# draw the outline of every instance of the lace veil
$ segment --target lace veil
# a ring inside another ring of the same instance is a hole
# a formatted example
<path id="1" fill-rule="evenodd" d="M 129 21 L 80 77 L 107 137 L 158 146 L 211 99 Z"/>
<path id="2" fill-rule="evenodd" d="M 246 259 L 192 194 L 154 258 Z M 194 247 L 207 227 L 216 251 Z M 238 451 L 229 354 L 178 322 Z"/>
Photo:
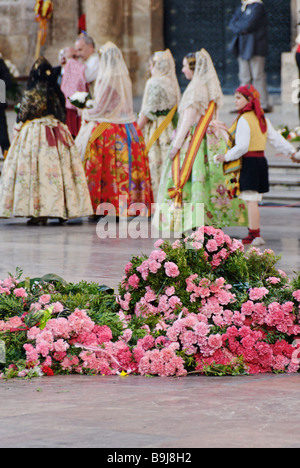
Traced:
<path id="1" fill-rule="evenodd" d="M 94 94 L 95 96 L 94 105 L 92 109 L 86 111 L 84 115 L 85 120 L 91 120 L 99 122 L 108 122 L 118 124 L 125 124 L 135 121 L 135 117 L 133 109 L 132 85 L 128 70 L 121 51 L 114 43 L 108 41 L 100 51 L 101 54 L 98 75 L 96 81 Z"/>
<path id="2" fill-rule="evenodd" d="M 176 104 L 179 104 L 181 97 L 181 93 L 176 74 L 176 68 L 174 59 L 169 49 L 168 50 L 155 52 L 153 59 L 152 77 L 147 82 L 145 88 L 142 105 L 141 112 L 142 113 L 152 120 L 154 119 L 154 114 L 159 111 L 171 110 Z"/>
<path id="3" fill-rule="evenodd" d="M 100 61 L 98 74 L 95 85 L 93 107 L 89 109 L 84 109 L 82 117 L 82 125 L 79 133 L 75 141 L 83 159 L 91 134 L 96 122 L 105 122 L 117 124 L 125 124 L 134 122 L 136 119 L 133 109 L 132 85 L 128 70 L 121 51 L 113 42 L 107 42 L 100 51 Z"/>
<path id="4" fill-rule="evenodd" d="M 223 103 L 223 95 L 220 83 L 216 71 L 209 53 L 204 48 L 202 50 L 196 53 L 196 66 L 193 78 L 183 94 L 179 109 L 180 118 L 186 109 L 191 106 L 195 108 L 199 114 L 203 115 L 207 109 L 210 101 L 214 101 L 219 109 Z"/>

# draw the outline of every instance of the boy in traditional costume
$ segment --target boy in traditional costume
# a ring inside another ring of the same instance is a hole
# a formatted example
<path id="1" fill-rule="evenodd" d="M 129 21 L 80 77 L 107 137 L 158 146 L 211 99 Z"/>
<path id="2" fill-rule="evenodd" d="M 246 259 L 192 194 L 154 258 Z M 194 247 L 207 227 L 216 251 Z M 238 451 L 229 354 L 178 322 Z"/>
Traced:
<path id="1" fill-rule="evenodd" d="M 259 203 L 262 202 L 263 194 L 269 192 L 269 179 L 268 164 L 265 155 L 267 143 L 277 148 L 277 152 L 295 159 L 296 149 L 276 131 L 269 120 L 266 118 L 261 106 L 259 93 L 253 85 L 247 85 L 237 88 L 235 95 L 235 103 L 238 116 L 229 132 L 231 136 L 230 145 L 232 147 L 225 155 L 218 155 L 215 159 L 219 162 L 228 162 L 235 161 L 242 158 L 242 166 L 239 178 L 239 187 L 240 193 L 239 198 L 246 202 L 248 207 L 249 229 L 249 233 L 247 237 L 242 240 L 243 244 L 250 244 L 258 246 L 265 244 L 260 233 L 260 220 Z"/>

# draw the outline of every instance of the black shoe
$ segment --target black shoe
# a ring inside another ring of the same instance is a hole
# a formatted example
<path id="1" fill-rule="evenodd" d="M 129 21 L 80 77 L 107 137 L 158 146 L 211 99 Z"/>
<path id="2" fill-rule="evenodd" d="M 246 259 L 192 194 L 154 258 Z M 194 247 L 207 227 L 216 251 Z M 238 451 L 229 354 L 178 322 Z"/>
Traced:
<path id="1" fill-rule="evenodd" d="M 273 107 L 271 106 L 267 106 L 269 107 L 263 108 L 264 113 L 272 113 L 273 111 Z"/>
<path id="2" fill-rule="evenodd" d="M 105 216 L 99 215 L 93 215 L 88 217 L 88 222 L 92 223 L 96 223 Z"/>
<path id="3" fill-rule="evenodd" d="M 34 226 L 38 226 L 36 225 L 43 224 L 41 225 L 46 226 L 48 221 L 48 218 L 46 217 L 32 217 L 27 221 L 27 225 Z"/>

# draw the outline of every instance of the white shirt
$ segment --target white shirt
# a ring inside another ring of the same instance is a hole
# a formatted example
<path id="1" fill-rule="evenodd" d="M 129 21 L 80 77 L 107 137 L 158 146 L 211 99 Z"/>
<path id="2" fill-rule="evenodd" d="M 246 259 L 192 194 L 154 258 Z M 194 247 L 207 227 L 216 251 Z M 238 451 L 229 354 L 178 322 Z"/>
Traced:
<path id="1" fill-rule="evenodd" d="M 248 152 L 250 144 L 251 134 L 250 127 L 247 121 L 244 117 L 240 117 L 237 126 L 236 131 L 235 142 L 235 146 L 227 152 L 225 156 L 226 162 L 237 160 Z M 281 153 L 289 157 L 296 152 L 296 149 L 281 135 L 274 128 L 271 123 L 269 119 L 266 119 L 267 123 L 267 139 L 268 143 L 275 147 L 278 153 Z"/>
<path id="2" fill-rule="evenodd" d="M 84 63 L 86 67 L 85 70 L 85 74 L 87 83 L 91 83 L 95 81 L 97 77 L 100 61 L 99 53 L 95 52 L 87 59 Z"/>

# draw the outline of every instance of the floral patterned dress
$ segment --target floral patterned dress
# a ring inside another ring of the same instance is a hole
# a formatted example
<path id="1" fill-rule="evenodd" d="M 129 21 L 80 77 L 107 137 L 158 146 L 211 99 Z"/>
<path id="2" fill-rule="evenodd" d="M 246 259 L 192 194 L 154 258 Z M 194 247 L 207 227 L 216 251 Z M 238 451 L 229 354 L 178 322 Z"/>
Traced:
<path id="1" fill-rule="evenodd" d="M 16 133 L 4 164 L 2 175 L 0 181 L 0 217 L 5 218 L 14 217 L 43 217 L 67 219 L 88 216 L 93 214 L 88 188 L 81 159 L 67 126 L 52 116 L 47 114 L 47 102 L 46 91 L 42 86 L 25 92 L 18 115 L 20 122 L 16 128 Z"/>
<path id="2" fill-rule="evenodd" d="M 141 216 L 150 216 L 151 212 L 151 205 L 153 202 L 149 164 L 145 149 L 144 139 L 141 131 L 135 122 L 130 124 L 110 124 L 100 137 L 91 144 L 88 156 L 85 162 L 85 170 L 93 207 L 95 214 L 102 214 L 100 204 L 110 204 L 113 211 L 108 213 L 118 216 L 136 216 L 137 205 L 131 206 L 134 204 L 140 204 L 139 211 Z"/>
<path id="3" fill-rule="evenodd" d="M 168 153 L 171 143 L 173 134 L 175 127 L 172 122 L 162 133 L 156 142 L 153 144 L 148 153 L 151 177 L 152 187 L 154 197 L 154 201 L 156 201 L 160 182 L 163 165 Z M 169 111 L 165 111 L 164 115 L 155 115 L 156 118 L 148 121 L 143 132 L 144 134 L 146 145 L 160 125 L 165 119 Z"/>
<path id="4" fill-rule="evenodd" d="M 214 161 L 214 155 L 226 153 L 226 144 L 224 140 L 216 137 L 209 127 L 199 149 L 193 166 L 190 178 L 183 188 L 183 210 L 174 209 L 174 202 L 169 196 L 168 189 L 174 187 L 174 183 L 172 175 L 172 162 L 169 157 L 165 160 L 158 196 L 158 205 L 155 212 L 153 222 L 155 227 L 164 231 L 187 231 L 205 224 L 220 228 L 227 226 L 247 226 L 248 222 L 247 210 L 245 205 L 240 199 L 232 199 L 227 190 L 225 177 L 223 173 L 222 165 L 216 165 Z M 182 165 L 191 140 L 196 128 L 196 124 L 189 133 L 181 149 L 180 158 Z"/>

